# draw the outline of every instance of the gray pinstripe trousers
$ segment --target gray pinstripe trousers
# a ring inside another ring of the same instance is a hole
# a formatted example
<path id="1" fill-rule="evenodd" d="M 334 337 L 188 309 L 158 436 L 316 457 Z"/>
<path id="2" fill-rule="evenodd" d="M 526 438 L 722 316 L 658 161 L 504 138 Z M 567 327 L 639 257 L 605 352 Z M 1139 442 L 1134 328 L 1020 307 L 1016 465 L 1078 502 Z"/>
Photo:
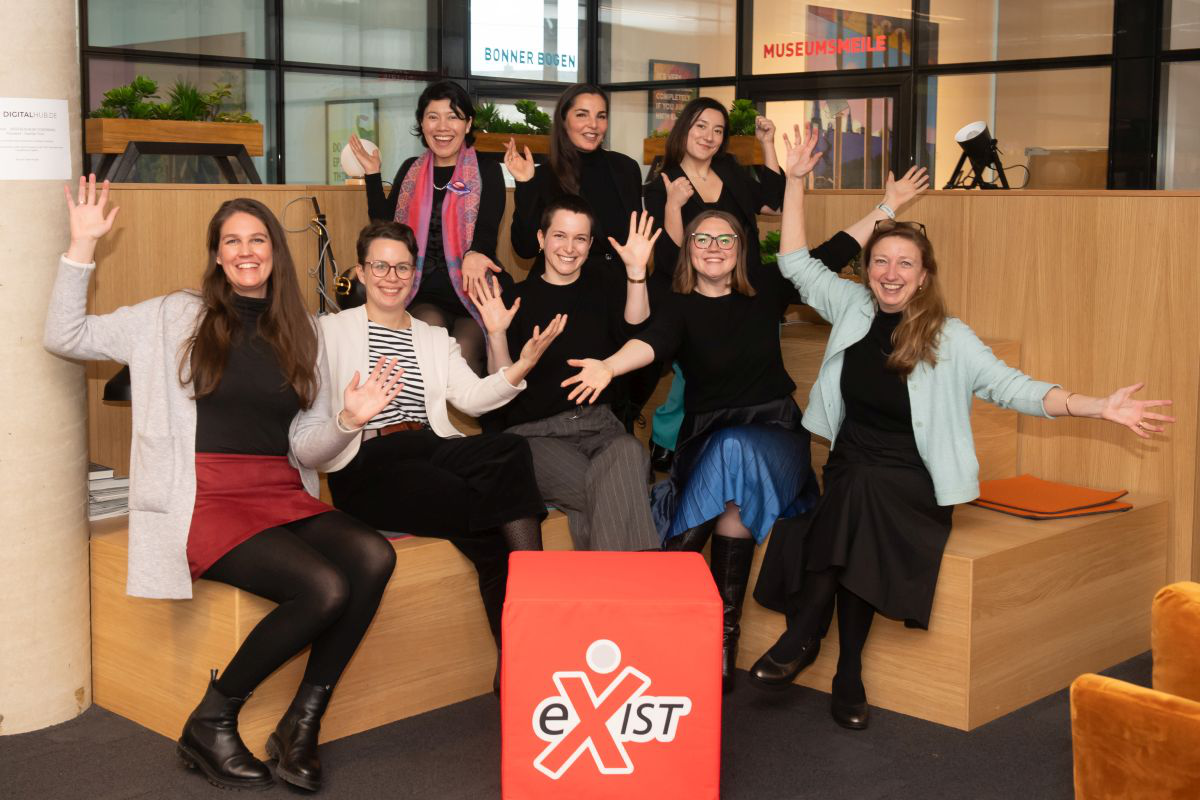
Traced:
<path id="1" fill-rule="evenodd" d="M 628 551 L 659 548 L 661 543 L 651 517 L 646 479 L 648 472 L 648 452 L 642 444 L 627 432 L 606 404 L 570 410 L 547 418 L 510 427 L 506 431 L 527 437 L 532 452 L 536 481 L 543 498 L 566 513 L 574 546 L 578 550 Z"/>

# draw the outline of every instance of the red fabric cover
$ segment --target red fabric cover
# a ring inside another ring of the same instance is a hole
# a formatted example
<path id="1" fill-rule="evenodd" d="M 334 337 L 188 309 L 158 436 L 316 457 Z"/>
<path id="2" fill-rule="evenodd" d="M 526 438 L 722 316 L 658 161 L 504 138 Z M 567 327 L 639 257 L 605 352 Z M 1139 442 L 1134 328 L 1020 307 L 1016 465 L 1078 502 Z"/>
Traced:
<path id="1" fill-rule="evenodd" d="M 208 453 L 196 453 L 196 498 L 187 541 L 187 555 L 191 576 L 194 581 L 225 554 L 260 531 L 332 510 L 330 506 L 311 496 L 304 488 L 298 470 L 289 464 L 287 457 Z"/>
<path id="2" fill-rule="evenodd" d="M 698 553 L 513 552 L 503 619 L 502 684 L 502 796 L 507 800 L 633 798 L 716 800 L 719 790 L 720 760 L 722 604 L 705 561 Z"/>

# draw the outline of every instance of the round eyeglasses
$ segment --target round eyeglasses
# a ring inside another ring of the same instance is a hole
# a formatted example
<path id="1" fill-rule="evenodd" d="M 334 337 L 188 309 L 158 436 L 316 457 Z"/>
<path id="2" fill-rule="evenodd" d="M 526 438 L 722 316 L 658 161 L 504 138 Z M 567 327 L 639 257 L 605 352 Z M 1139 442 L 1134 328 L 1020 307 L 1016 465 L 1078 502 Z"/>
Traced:
<path id="1" fill-rule="evenodd" d="M 384 261 L 372 261 L 365 265 L 370 272 L 374 277 L 382 279 L 386 277 L 390 271 L 394 270 L 398 279 L 405 279 L 411 276 L 415 270 L 415 265 L 408 263 L 391 264 Z"/>

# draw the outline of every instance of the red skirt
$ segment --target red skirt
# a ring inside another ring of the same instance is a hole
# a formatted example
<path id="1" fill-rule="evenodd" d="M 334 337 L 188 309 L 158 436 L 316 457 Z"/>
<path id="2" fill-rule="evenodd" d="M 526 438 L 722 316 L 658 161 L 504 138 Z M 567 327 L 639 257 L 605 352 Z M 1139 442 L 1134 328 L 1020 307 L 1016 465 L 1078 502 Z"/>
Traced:
<path id="1" fill-rule="evenodd" d="M 192 579 L 197 579 L 230 550 L 262 531 L 332 510 L 330 506 L 311 496 L 304 488 L 298 470 L 289 464 L 287 457 L 207 453 L 196 453 L 196 495 L 187 544 L 187 556 Z"/>

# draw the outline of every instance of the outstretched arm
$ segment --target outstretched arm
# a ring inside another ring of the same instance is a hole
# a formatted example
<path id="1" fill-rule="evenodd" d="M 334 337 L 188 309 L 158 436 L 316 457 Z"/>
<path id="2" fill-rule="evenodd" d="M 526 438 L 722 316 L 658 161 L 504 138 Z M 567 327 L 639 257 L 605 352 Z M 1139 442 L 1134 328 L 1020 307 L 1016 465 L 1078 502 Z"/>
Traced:
<path id="1" fill-rule="evenodd" d="M 567 398 L 581 405 L 585 402 L 594 403 L 596 399 L 616 376 L 622 375 L 650 364 L 655 360 L 654 350 L 649 344 L 638 339 L 631 339 L 618 351 L 602 361 L 595 359 L 568 359 L 568 365 L 581 368 L 579 373 L 563 381 L 561 385 L 564 388 L 574 386 Z"/>
<path id="2" fill-rule="evenodd" d="M 873 232 L 878 221 L 893 218 L 913 199 L 928 188 L 929 178 L 927 171 L 924 167 L 911 167 L 901 179 L 897 180 L 889 170 L 884 196 L 880 205 L 875 207 L 861 219 L 844 229 L 862 248 Z M 885 206 L 892 212 L 891 216 L 879 206 Z"/>
<path id="3" fill-rule="evenodd" d="M 1142 438 L 1150 438 L 1150 433 L 1163 433 L 1166 425 L 1175 421 L 1174 417 L 1151 411 L 1150 409 L 1173 405 L 1171 400 L 1133 400 L 1132 395 L 1143 388 L 1145 384 L 1140 382 L 1133 385 L 1119 388 L 1107 397 L 1095 397 L 1067 391 L 1059 387 L 1050 388 L 1043 399 L 1043 406 L 1047 414 L 1055 417 L 1068 416 L 1102 419 L 1125 426 Z"/>
<path id="4" fill-rule="evenodd" d="M 624 320 L 628 325 L 639 325 L 650 316 L 650 307 L 647 289 L 647 266 L 656 241 L 662 232 L 661 228 L 652 234 L 654 219 L 644 210 L 639 217 L 636 212 L 630 214 L 630 227 L 626 240 L 623 246 L 610 236 L 608 241 L 625 265 L 627 283 L 625 295 Z"/>

